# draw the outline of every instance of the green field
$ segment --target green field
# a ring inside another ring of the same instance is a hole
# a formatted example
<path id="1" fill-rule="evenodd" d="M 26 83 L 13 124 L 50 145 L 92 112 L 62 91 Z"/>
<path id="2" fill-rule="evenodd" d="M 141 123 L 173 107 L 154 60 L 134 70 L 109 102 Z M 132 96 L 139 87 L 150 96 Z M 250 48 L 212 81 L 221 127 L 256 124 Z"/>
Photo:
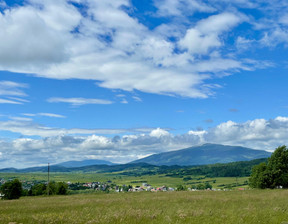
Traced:
<path id="1" fill-rule="evenodd" d="M 62 173 L 56 172 L 54 173 L 50 173 L 50 180 L 57 182 L 62 181 L 67 182 L 69 181 L 74 183 L 77 182 L 83 183 L 96 181 L 103 182 L 111 181 L 118 185 L 129 185 L 129 184 L 133 186 L 140 185 L 145 182 L 149 184 L 154 187 L 160 187 L 164 185 L 171 187 L 175 187 L 180 184 L 185 185 L 189 187 L 194 184 L 208 182 L 215 188 L 224 188 L 220 185 L 226 185 L 239 183 L 237 184 L 242 187 L 248 187 L 243 185 L 245 181 L 248 181 L 248 177 L 242 177 L 238 178 L 230 177 L 220 177 L 206 178 L 203 176 L 191 176 L 192 179 L 188 181 L 184 181 L 183 178 L 177 177 L 173 177 L 162 175 L 152 175 L 134 176 L 130 176 L 113 173 Z M 0 173 L 0 178 L 3 178 L 7 180 L 16 178 L 22 181 L 47 181 L 47 173 Z"/>
<path id="2" fill-rule="evenodd" d="M 26 224 L 43 223 L 67 223 L 71 224 L 76 223 L 117 223 L 141 223 L 145 224 L 150 223 L 199 223 L 203 224 L 232 223 L 255 223 L 284 224 L 288 223 L 288 190 L 247 190 L 245 191 L 218 191 L 174 192 L 159 192 L 155 193 L 149 192 L 97 194 L 93 194 L 43 197 L 24 197 L 19 200 L 6 201 L 4 200 L 0 201 L 0 223 L 21 223 Z"/>

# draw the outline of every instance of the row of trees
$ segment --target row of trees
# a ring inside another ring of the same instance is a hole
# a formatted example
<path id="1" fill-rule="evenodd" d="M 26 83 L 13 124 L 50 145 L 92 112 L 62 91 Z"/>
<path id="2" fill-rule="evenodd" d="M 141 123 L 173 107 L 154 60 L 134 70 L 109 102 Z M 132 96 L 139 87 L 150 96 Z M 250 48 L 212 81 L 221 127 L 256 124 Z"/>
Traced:
<path id="1" fill-rule="evenodd" d="M 191 188 L 191 189 L 204 190 L 208 189 L 212 189 L 212 185 L 208 182 L 204 182 L 206 183 L 200 183 L 196 185 L 192 185 Z M 177 184 L 176 191 L 187 191 L 188 188 L 186 187 L 188 186 L 178 185 Z"/>
<path id="2" fill-rule="evenodd" d="M 68 192 L 68 186 L 66 183 L 62 182 L 51 182 L 47 185 L 43 183 L 37 184 L 31 187 L 31 189 L 26 192 L 27 196 L 31 196 L 48 195 L 66 195 Z"/>
<path id="3" fill-rule="evenodd" d="M 68 192 L 68 186 L 66 183 L 62 182 L 50 182 L 48 185 L 43 183 L 37 184 L 33 186 L 28 190 L 24 190 L 22 187 L 22 183 L 17 179 L 12 180 L 5 183 L 0 187 L 0 192 L 2 192 L 3 196 L 4 194 L 3 199 L 7 199 L 9 200 L 14 199 L 18 199 L 22 196 L 30 196 L 47 195 L 49 191 L 49 195 L 66 195 Z"/>

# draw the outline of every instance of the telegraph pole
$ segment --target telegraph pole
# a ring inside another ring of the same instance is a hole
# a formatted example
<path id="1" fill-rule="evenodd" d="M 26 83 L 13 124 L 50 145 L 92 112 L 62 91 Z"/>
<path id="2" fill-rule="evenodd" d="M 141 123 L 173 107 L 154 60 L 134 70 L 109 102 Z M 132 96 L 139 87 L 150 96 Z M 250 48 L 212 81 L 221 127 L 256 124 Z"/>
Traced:
<path id="1" fill-rule="evenodd" d="M 48 162 L 48 177 L 47 190 L 47 194 L 49 197 L 49 188 L 50 174 L 50 165 Z"/>

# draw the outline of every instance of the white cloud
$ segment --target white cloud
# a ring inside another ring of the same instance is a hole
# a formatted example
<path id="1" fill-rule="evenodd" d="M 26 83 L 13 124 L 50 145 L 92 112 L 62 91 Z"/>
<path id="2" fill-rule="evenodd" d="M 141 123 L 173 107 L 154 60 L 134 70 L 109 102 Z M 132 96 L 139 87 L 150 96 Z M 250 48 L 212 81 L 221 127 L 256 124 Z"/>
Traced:
<path id="1" fill-rule="evenodd" d="M 128 104 L 128 101 L 126 99 L 122 99 L 120 103 L 124 104 Z"/>
<path id="2" fill-rule="evenodd" d="M 97 129 L 93 130 L 82 129 L 72 130 L 64 130 L 62 134 L 54 130 L 54 135 L 47 135 L 53 129 L 46 128 L 46 137 L 38 139 L 26 138 L 17 139 L 10 141 L 0 140 L 0 152 L 5 160 L 0 167 L 7 167 L 10 160 L 10 165 L 19 166 L 19 161 L 22 161 L 21 165 L 25 167 L 29 160 L 35 165 L 48 162 L 55 163 L 67 160 L 92 158 L 105 159 L 115 162 L 121 163 L 128 162 L 146 156 L 157 153 L 180 149 L 206 143 L 214 143 L 230 145 L 237 145 L 265 150 L 273 150 L 280 145 L 287 145 L 288 133 L 288 117 L 276 117 L 278 118 L 268 120 L 262 119 L 256 119 L 242 123 L 238 123 L 231 121 L 227 121 L 207 130 L 195 131 L 191 130 L 186 134 L 173 135 L 166 130 L 159 128 L 151 130 L 145 128 L 145 133 L 139 134 L 129 134 L 121 136 L 108 137 L 97 134 Z M 30 129 L 30 135 L 33 128 L 31 122 L 10 121 L 6 126 L 11 128 L 4 129 L 6 124 L 0 121 L 0 130 L 6 130 L 17 132 L 24 134 L 29 134 L 26 128 Z M 105 129 L 101 131 L 112 134 L 140 131 L 135 129 L 128 130 L 118 129 L 113 130 Z M 34 128 L 34 132 L 41 136 L 45 128 L 39 126 Z M 92 134 L 87 136 L 70 136 L 67 134 L 77 134 L 75 133 Z M 22 127 L 18 129 L 14 128 L 17 124 Z M 11 161 L 18 161 L 18 163 L 12 163 Z"/>
<path id="3" fill-rule="evenodd" d="M 23 113 L 22 115 L 30 117 L 42 116 L 46 117 L 61 118 L 66 118 L 66 116 L 60 115 L 61 114 L 49 113 L 39 113 L 35 114 L 29 113 Z"/>
<path id="4" fill-rule="evenodd" d="M 206 19 L 204 19 L 198 22 L 195 27 L 191 28 L 192 29 L 187 30 L 186 34 L 183 39 L 179 40 L 179 45 L 184 49 L 188 49 L 190 53 L 197 54 L 207 54 L 210 49 L 217 48 L 223 45 L 219 37 L 222 33 L 231 29 L 237 25 L 243 20 L 241 17 L 231 13 L 224 13 L 220 14 L 214 15 Z"/>
<path id="5" fill-rule="evenodd" d="M 158 128 L 156 129 L 152 131 L 151 130 L 150 136 L 153 137 L 159 138 L 164 136 L 168 136 L 170 135 L 169 132 L 160 128 Z"/>
<path id="6" fill-rule="evenodd" d="M 14 71 L 26 71 L 36 72 L 50 63 L 54 63 L 65 60 L 67 57 L 65 46 L 65 42 L 67 39 L 64 33 L 60 33 L 52 27 L 43 19 L 42 14 L 43 11 L 32 6 L 25 6 L 5 10 L 4 14 L 0 14 L 0 26 L 3 28 L 0 34 L 0 60 L 1 62 L 0 67 L 3 69 L 8 69 Z M 64 9 L 60 14 L 65 13 Z M 51 15 L 52 18 L 55 15 Z"/>
<path id="7" fill-rule="evenodd" d="M 142 99 L 140 97 L 136 96 L 132 96 L 133 99 L 138 102 L 142 102 Z"/>
<path id="8" fill-rule="evenodd" d="M 159 29 L 151 30 L 124 10 L 123 6 L 132 9 L 131 1 L 125 0 L 95 1 L 79 1 L 86 13 L 81 14 L 77 8 L 65 0 L 51 1 L 29 0 L 22 6 L 6 9 L 0 16 L 0 26 L 4 29 L 0 34 L 0 69 L 14 72 L 27 73 L 42 77 L 58 79 L 79 79 L 96 80 L 100 87 L 130 91 L 137 90 L 150 93 L 170 95 L 177 95 L 196 98 L 205 98 L 213 93 L 213 88 L 203 86 L 206 80 L 213 77 L 197 71 L 199 61 L 195 61 L 194 54 L 211 54 L 210 50 L 224 46 L 225 42 L 219 37 L 244 20 L 239 13 L 221 13 L 209 17 L 210 13 L 216 9 L 199 1 L 177 1 L 173 0 L 161 1 L 155 1 L 155 3 L 163 13 L 180 14 L 185 11 L 184 15 L 190 11 L 199 11 L 208 13 L 208 17 L 198 22 L 195 27 L 187 30 L 186 26 L 164 23 L 159 25 Z M 247 68 L 241 60 L 234 60 L 220 57 L 217 67 L 217 72 L 230 72 Z M 179 51 L 177 43 L 168 39 L 171 32 L 162 28 L 166 25 L 173 28 L 178 37 L 183 37 L 179 45 L 185 50 Z M 206 66 L 207 71 L 213 73 L 213 67 Z M 209 59 L 200 63 L 210 64 Z M 227 60 L 234 61 L 227 66 Z M 168 10 L 177 10 L 172 13 Z M 165 5 L 160 3 L 165 1 Z"/>
<path id="9" fill-rule="evenodd" d="M 65 118 L 65 116 L 57 114 L 51 113 L 39 113 L 36 115 L 41 116 L 50 117 L 61 118 Z"/>
<path id="10" fill-rule="evenodd" d="M 12 100 L 19 101 L 21 103 L 27 103 L 31 102 L 28 100 L 16 97 L 7 97 L 7 98 Z"/>
<path id="11" fill-rule="evenodd" d="M 47 101 L 51 103 L 68 103 L 74 106 L 79 106 L 89 104 L 112 104 L 113 102 L 109 100 L 98 99 L 94 99 L 90 98 L 91 99 L 85 98 L 67 98 L 55 97 L 51 97 L 53 98 L 49 98 Z"/>
<path id="12" fill-rule="evenodd" d="M 16 101 L 11 100 L 3 99 L 0 98 L 0 104 L 23 104 L 23 103 Z"/>
<path id="13" fill-rule="evenodd" d="M 28 100 L 19 97 L 26 97 L 27 95 L 23 90 L 24 88 L 28 88 L 29 87 L 28 85 L 24 83 L 20 83 L 9 81 L 0 81 L 0 96 L 4 97 L 7 99 L 1 98 L 0 100 L 0 104 L 21 104 L 29 102 Z"/>
<path id="14" fill-rule="evenodd" d="M 240 37 L 237 38 L 236 43 L 237 48 L 242 51 L 246 50 L 252 47 L 253 43 L 255 43 L 255 40 L 246 39 L 246 38 L 240 36 Z"/>
<path id="15" fill-rule="evenodd" d="M 77 128 L 67 129 L 54 127 L 50 127 L 35 123 L 30 118 L 18 117 L 9 117 L 13 120 L 0 121 L 0 130 L 7 131 L 20 134 L 24 136 L 31 136 L 50 137 L 62 135 L 84 134 L 82 135 L 91 134 L 100 134 L 107 135 L 120 134 L 133 132 L 140 133 L 145 132 L 149 132 L 153 129 L 149 128 L 142 128 L 120 129 L 115 128 L 113 129 L 91 129 Z M 36 114 L 23 114 L 23 115 L 32 117 L 35 116 L 39 116 Z M 62 116 L 61 114 L 56 117 Z"/>
<path id="16" fill-rule="evenodd" d="M 195 12 L 199 11 L 200 12 L 214 12 L 216 9 L 206 4 L 202 1 L 192 0 L 187 1 L 183 0 L 154 0 L 155 5 L 158 9 L 157 15 L 162 16 L 183 16 L 183 12 L 185 14 L 191 15 Z"/>
<path id="17" fill-rule="evenodd" d="M 28 85 L 23 83 L 19 83 L 10 81 L 0 81 L 0 95 L 3 96 L 16 96 L 20 97 L 27 96 L 27 94 L 21 89 L 25 88 L 28 88 Z"/>
<path id="18" fill-rule="evenodd" d="M 283 122 L 288 122 L 288 117 L 284 117 L 279 116 L 274 120 L 278 121 Z"/>
<path id="19" fill-rule="evenodd" d="M 287 29 L 283 29 L 279 27 L 275 27 L 277 28 L 272 29 L 268 32 L 266 32 L 262 39 L 260 41 L 261 44 L 265 46 L 274 47 L 278 45 L 279 44 L 283 43 L 287 45 L 288 43 L 288 33 Z"/>
<path id="20" fill-rule="evenodd" d="M 17 121 L 32 121 L 32 119 L 31 118 L 21 117 L 15 117 L 11 116 L 10 119 Z"/>

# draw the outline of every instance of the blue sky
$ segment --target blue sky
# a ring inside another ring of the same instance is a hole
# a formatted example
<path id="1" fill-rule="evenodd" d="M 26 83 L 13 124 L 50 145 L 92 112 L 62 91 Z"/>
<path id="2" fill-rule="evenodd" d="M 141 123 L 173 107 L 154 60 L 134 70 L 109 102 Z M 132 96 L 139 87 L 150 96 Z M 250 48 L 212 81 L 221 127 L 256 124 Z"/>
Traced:
<path id="1" fill-rule="evenodd" d="M 287 144 L 288 134 L 287 70 L 288 66 L 288 3 L 283 0 L 266 1 L 262 0 L 211 1 L 183 0 L 105 0 L 28 0 L 0 1 L 0 167 L 24 167 L 61 162 L 69 160 L 102 159 L 118 163 L 128 162 L 152 154 L 208 143 L 238 145 L 271 151 L 280 145 Z"/>

